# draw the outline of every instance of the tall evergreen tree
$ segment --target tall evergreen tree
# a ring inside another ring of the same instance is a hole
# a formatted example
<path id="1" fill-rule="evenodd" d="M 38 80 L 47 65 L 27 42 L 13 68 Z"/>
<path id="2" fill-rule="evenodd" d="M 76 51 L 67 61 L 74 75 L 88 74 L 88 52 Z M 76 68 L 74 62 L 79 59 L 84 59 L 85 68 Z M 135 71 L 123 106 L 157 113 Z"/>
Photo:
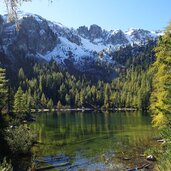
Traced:
<path id="1" fill-rule="evenodd" d="M 57 108 L 58 110 L 62 109 L 63 106 L 62 105 L 60 101 L 59 100 L 57 104 Z"/>
<path id="2" fill-rule="evenodd" d="M 158 44 L 155 50 L 156 54 L 156 62 L 153 64 L 152 71 L 154 73 L 153 82 L 153 89 L 151 97 L 151 109 L 153 112 L 154 116 L 153 121 L 156 126 L 163 126 L 165 125 L 167 120 L 166 118 L 168 114 L 171 114 L 171 100 L 170 102 L 171 96 L 171 23 L 167 28 L 164 35 L 159 39 Z"/>
<path id="3" fill-rule="evenodd" d="M 160 165 L 160 170 L 171 170 L 171 133 L 170 135 L 171 129 L 171 122 L 169 118 L 170 118 L 171 114 L 171 23 L 170 23 L 165 32 L 164 36 L 161 37 L 155 50 L 156 54 L 156 61 L 153 65 L 151 71 L 153 74 L 153 90 L 151 96 L 151 109 L 153 113 L 153 122 L 154 126 L 156 126 L 160 128 L 161 135 L 164 140 L 166 141 L 162 149 L 162 154 L 160 160 L 162 163 L 161 167 Z"/>
<path id="4" fill-rule="evenodd" d="M 7 107 L 7 100 L 8 94 L 7 81 L 5 77 L 5 69 L 0 68 L 0 114 L 4 108 Z"/>
<path id="5" fill-rule="evenodd" d="M 23 68 L 20 68 L 18 74 L 19 81 L 23 81 L 25 78 L 25 76 Z"/>
<path id="6" fill-rule="evenodd" d="M 26 96 L 23 91 L 21 87 L 19 87 L 14 97 L 14 104 L 13 108 L 15 113 L 19 114 L 23 114 L 27 112 L 27 101 Z"/>
<path id="7" fill-rule="evenodd" d="M 41 103 L 43 108 L 45 108 L 47 106 L 46 102 L 47 104 L 47 100 L 44 93 L 43 93 L 41 97 Z"/>
<path id="8" fill-rule="evenodd" d="M 53 103 L 52 99 L 50 99 L 47 104 L 47 108 L 51 110 L 53 109 Z"/>

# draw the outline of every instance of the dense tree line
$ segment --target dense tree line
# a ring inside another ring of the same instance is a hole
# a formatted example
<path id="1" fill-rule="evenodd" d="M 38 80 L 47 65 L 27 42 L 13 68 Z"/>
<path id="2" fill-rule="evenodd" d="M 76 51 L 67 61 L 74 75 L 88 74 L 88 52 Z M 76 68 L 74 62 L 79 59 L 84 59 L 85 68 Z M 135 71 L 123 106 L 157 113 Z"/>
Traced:
<path id="1" fill-rule="evenodd" d="M 156 55 L 156 59 L 155 63 L 151 67 L 150 71 L 153 76 L 152 88 L 151 99 L 151 103 L 150 107 L 153 114 L 153 125 L 159 127 L 160 129 L 161 136 L 165 141 L 166 142 L 162 145 L 160 150 L 158 151 L 161 162 L 160 167 L 159 165 L 159 170 L 171 170 L 171 133 L 170 135 L 171 129 L 171 77 L 171 22 L 170 25 L 166 28 L 164 36 L 162 36 L 159 40 L 156 48 L 155 49 Z"/>
<path id="2" fill-rule="evenodd" d="M 114 51 L 111 53 L 112 59 L 118 63 L 119 64 L 128 67 L 133 66 L 131 65 L 138 66 L 138 65 L 143 66 L 141 67 L 145 69 L 148 68 L 155 60 L 155 54 L 154 49 L 156 46 L 156 41 L 149 40 L 148 43 L 141 46 L 135 44 L 133 45 L 128 45 L 125 47 L 120 47 L 119 51 Z"/>
<path id="3" fill-rule="evenodd" d="M 151 88 L 151 77 L 149 77 L 147 71 L 145 71 L 140 67 L 131 68 L 126 70 L 124 74 L 118 78 L 110 82 L 106 83 L 100 80 L 96 83 L 92 83 L 91 81 L 86 79 L 84 76 L 78 77 L 71 75 L 67 72 L 60 70 L 56 62 L 54 61 L 48 64 L 35 64 L 33 67 L 32 72 L 28 77 L 25 73 L 24 69 L 20 68 L 18 72 L 18 81 L 15 86 L 19 88 L 15 92 L 13 110 L 16 113 L 23 113 L 28 112 L 32 109 L 50 108 L 54 108 L 62 106 L 71 107 L 75 108 L 80 107 L 99 108 L 103 107 L 104 109 L 115 108 L 128 108 L 143 109 L 147 109 L 149 104 L 149 99 Z"/>

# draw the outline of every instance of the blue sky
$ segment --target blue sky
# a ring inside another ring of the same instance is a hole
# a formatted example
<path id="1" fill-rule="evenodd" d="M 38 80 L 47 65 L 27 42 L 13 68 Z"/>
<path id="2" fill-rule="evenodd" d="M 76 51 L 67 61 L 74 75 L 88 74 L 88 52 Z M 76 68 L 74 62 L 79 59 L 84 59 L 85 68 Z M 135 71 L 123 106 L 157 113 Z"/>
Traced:
<path id="1" fill-rule="evenodd" d="M 141 28 L 151 30 L 155 30 L 164 29 L 168 24 L 171 19 L 171 0 L 53 0 L 52 4 L 47 1 L 49 0 L 32 0 L 32 2 L 22 3 L 21 10 L 28 12 L 35 13 L 40 15 L 50 20 L 62 23 L 64 25 L 70 27 L 77 28 L 82 25 L 90 26 L 92 24 L 96 24 L 107 30 L 115 29 L 119 29 L 126 30 L 129 28 Z M 4 7 L 0 4 L 2 6 L 0 9 L 0 14 L 4 13 Z"/>

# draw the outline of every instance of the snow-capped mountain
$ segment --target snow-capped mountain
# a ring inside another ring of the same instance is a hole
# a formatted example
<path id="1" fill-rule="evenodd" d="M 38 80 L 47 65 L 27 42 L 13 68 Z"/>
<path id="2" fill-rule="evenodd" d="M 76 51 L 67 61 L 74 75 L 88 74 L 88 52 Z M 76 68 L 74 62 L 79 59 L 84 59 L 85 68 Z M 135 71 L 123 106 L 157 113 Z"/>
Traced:
<path id="1" fill-rule="evenodd" d="M 26 58 L 34 57 L 35 58 L 43 59 L 47 61 L 53 59 L 64 66 L 70 65 L 80 71 L 84 71 L 91 70 L 94 65 L 99 66 L 104 65 L 111 66 L 115 65 L 116 60 L 115 62 L 112 58 L 110 54 L 116 51 L 129 45 L 132 46 L 137 45 L 142 46 L 148 43 L 148 41 L 155 41 L 159 36 L 163 34 L 162 32 L 153 32 L 141 29 L 130 29 L 125 32 L 121 30 L 112 30 L 110 31 L 104 30 L 100 27 L 94 24 L 89 27 L 83 26 L 79 27 L 78 29 L 68 28 L 59 23 L 52 22 L 45 19 L 37 15 L 29 14 L 22 14 L 19 19 L 20 26 L 19 31 L 16 31 L 15 23 L 7 21 L 7 16 L 0 16 L 0 52 L 5 54 L 10 60 L 14 59 L 18 56 Z"/>

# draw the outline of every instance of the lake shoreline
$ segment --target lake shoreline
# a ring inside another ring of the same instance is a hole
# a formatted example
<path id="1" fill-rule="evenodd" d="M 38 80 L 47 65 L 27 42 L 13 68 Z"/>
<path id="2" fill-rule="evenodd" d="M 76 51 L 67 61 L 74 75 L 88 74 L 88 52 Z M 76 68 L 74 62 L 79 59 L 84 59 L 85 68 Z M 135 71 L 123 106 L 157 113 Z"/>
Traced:
<path id="1" fill-rule="evenodd" d="M 65 112 L 69 111 L 67 112 L 74 111 L 83 111 L 81 112 L 88 111 L 100 111 L 104 112 L 109 111 L 126 111 L 124 112 L 131 111 L 141 111 L 141 110 L 134 108 L 110 108 L 107 110 L 106 110 L 99 108 L 63 108 L 61 109 L 31 109 L 31 113 L 34 113 L 39 112 L 37 113 L 44 112 Z"/>
<path id="2" fill-rule="evenodd" d="M 53 161 L 53 167 L 62 168 L 72 167 L 78 170 L 80 169 L 101 170 L 109 169 L 128 170 L 133 170 L 136 168 L 143 168 L 149 171 L 153 169 L 155 162 L 147 161 L 146 157 L 152 153 L 145 153 L 150 147 L 154 147 L 158 142 L 151 139 L 155 136 L 154 131 L 150 124 L 150 116 L 148 115 L 141 114 L 141 111 L 136 111 L 132 116 L 130 112 L 127 116 L 124 111 L 115 112 L 107 114 L 104 112 L 95 111 L 91 109 L 93 111 L 82 112 L 59 112 L 54 115 L 53 112 L 49 113 L 43 112 L 37 113 L 36 120 L 35 122 L 30 123 L 30 130 L 37 133 L 37 142 L 32 149 L 33 155 L 37 154 L 34 163 L 38 163 L 38 167 L 35 169 L 43 169 L 50 166 Z M 73 110 L 82 110 L 82 108 L 72 109 Z M 66 109 L 62 110 L 66 111 Z"/>

